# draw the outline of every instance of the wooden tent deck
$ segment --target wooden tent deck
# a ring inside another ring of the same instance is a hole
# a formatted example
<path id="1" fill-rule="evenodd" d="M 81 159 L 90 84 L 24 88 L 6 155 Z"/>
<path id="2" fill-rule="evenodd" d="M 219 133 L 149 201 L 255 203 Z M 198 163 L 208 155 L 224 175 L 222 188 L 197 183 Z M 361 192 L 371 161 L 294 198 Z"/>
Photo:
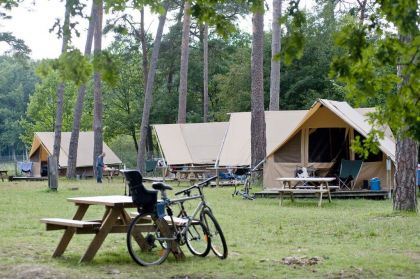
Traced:
<path id="1" fill-rule="evenodd" d="M 332 191 L 330 196 L 334 199 L 343 199 L 356 198 L 377 199 L 388 199 L 390 196 L 390 192 L 385 191 L 355 190 L 349 191 Z M 279 193 L 274 190 L 265 190 L 254 194 L 258 198 L 279 198 Z M 314 194 L 308 193 L 296 193 L 293 197 L 300 198 L 318 198 Z"/>
<path id="2" fill-rule="evenodd" d="M 9 180 L 12 181 L 43 181 L 48 180 L 48 177 L 30 177 L 12 176 L 14 177 L 9 177 Z"/>

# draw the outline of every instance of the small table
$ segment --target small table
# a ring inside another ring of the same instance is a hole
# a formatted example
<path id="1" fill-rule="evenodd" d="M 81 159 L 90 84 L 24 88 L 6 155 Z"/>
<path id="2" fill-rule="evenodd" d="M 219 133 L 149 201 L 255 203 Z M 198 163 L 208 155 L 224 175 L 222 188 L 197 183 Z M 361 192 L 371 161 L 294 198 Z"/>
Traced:
<path id="1" fill-rule="evenodd" d="M 3 183 L 4 181 L 4 177 L 7 178 L 7 175 L 8 171 L 6 170 L 0 170 L 0 176 Z"/>
<path id="2" fill-rule="evenodd" d="M 177 171 L 177 174 L 178 182 L 185 180 L 189 181 L 191 184 L 195 181 L 199 181 L 200 179 L 204 179 L 204 175 L 205 173 L 209 173 L 209 171 L 204 169 L 190 169 L 188 170 L 181 170 Z"/>
<path id="3" fill-rule="evenodd" d="M 275 179 L 282 182 L 283 188 L 277 190 L 279 194 L 280 198 L 280 205 L 282 205 L 283 197 L 284 194 L 289 194 L 293 202 L 294 200 L 293 195 L 301 193 L 311 193 L 319 195 L 319 199 L 318 206 L 321 207 L 323 193 L 327 193 L 328 197 L 330 203 L 331 201 L 330 187 L 327 183 L 333 181 L 337 178 L 331 177 L 308 177 L 304 178 L 296 177 L 283 177 Z M 302 183 L 306 183 L 309 182 L 315 182 L 320 184 L 316 186 L 311 186 L 297 187 L 297 184 Z M 292 182 L 295 182 L 296 184 L 292 186 Z"/>
<path id="4" fill-rule="evenodd" d="M 119 170 L 114 168 L 106 168 L 103 170 L 103 174 L 105 178 L 106 177 L 108 181 L 109 182 L 113 180 L 113 176 L 118 176 L 119 174 Z"/>

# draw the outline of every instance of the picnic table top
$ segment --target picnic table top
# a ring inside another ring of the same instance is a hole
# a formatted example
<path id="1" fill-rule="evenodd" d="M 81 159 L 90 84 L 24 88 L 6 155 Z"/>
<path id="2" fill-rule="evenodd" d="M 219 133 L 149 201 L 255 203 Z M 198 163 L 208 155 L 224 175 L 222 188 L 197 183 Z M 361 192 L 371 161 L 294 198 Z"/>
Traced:
<path id="1" fill-rule="evenodd" d="M 282 181 L 300 181 L 317 182 L 328 182 L 332 181 L 336 179 L 335 177 L 308 177 L 304 178 L 296 177 L 280 177 L 282 178 L 278 178 L 275 180 Z"/>
<path id="2" fill-rule="evenodd" d="M 67 200 L 74 203 L 79 204 L 100 205 L 111 206 L 115 206 L 132 207 L 136 207 L 133 202 L 131 196 L 118 195 L 115 195 L 111 196 L 98 196 L 84 197 L 80 197 L 68 198 Z"/>

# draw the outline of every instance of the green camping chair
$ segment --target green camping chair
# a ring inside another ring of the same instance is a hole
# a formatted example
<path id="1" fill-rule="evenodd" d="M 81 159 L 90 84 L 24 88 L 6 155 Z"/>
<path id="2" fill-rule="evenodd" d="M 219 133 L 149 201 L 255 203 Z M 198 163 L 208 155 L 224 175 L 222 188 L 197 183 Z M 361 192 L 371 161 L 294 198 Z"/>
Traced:
<path id="1" fill-rule="evenodd" d="M 147 175 L 151 173 L 154 177 L 158 161 L 156 160 L 146 160 L 145 165 L 145 174 Z"/>
<path id="2" fill-rule="evenodd" d="M 359 175 L 362 165 L 362 161 L 360 160 L 348 160 L 342 159 L 341 162 L 340 172 L 338 176 L 337 177 L 338 185 L 340 189 L 346 189 L 350 190 L 354 189 L 355 183 Z"/>

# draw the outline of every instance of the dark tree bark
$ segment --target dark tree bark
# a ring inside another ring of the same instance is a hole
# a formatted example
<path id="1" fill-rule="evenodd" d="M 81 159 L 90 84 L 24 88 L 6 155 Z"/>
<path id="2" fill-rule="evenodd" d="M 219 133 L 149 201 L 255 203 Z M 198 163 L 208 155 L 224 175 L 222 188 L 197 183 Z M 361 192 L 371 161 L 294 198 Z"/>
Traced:
<path id="1" fill-rule="evenodd" d="M 53 149 L 53 155 L 59 164 L 59 160 L 61 141 L 62 123 L 63 111 L 64 89 L 65 89 L 64 82 L 61 82 L 57 89 L 57 107 L 54 132 L 55 132 L 54 142 Z M 64 19 L 63 28 L 63 39 L 61 53 L 65 53 L 67 51 L 70 40 L 71 35 L 70 30 L 70 23 L 71 1 L 67 0 L 66 2 Z"/>
<path id="2" fill-rule="evenodd" d="M 273 57 L 281 51 L 281 30 L 279 20 L 281 16 L 281 10 L 282 0 L 273 0 L 273 11 L 272 34 L 272 51 L 271 64 L 270 87 L 270 98 L 269 111 L 275 111 L 279 110 L 280 90 L 280 60 L 275 60 Z"/>
<path id="3" fill-rule="evenodd" d="M 93 161 L 93 165 L 95 165 L 96 159 L 103 151 L 103 143 L 102 124 L 103 106 L 102 99 L 101 76 L 99 72 L 95 70 L 94 77 L 94 121 L 93 125 L 94 135 L 94 144 Z M 95 0 L 97 5 L 96 14 L 95 26 L 94 31 L 94 55 L 100 55 L 102 46 L 102 31 L 103 9 L 103 0 Z"/>
<path id="4" fill-rule="evenodd" d="M 73 120 L 73 125 L 69 147 L 68 160 L 68 164 L 66 176 L 70 179 L 75 178 L 76 174 L 77 154 L 79 140 L 80 126 L 83 109 L 85 93 L 86 93 L 86 85 L 81 85 L 79 88 Z M 94 0 L 92 3 L 91 15 L 90 17 L 88 30 L 84 53 L 85 56 L 90 56 L 91 52 L 93 38 L 94 28 L 96 13 L 96 5 Z"/>
<path id="5" fill-rule="evenodd" d="M 417 198 L 416 194 L 417 180 L 416 182 L 417 175 L 418 143 L 412 139 L 399 136 L 397 137 L 396 150 L 396 163 L 395 182 L 396 186 L 393 198 L 393 206 L 394 210 L 411 211 L 417 211 Z M 402 82 L 398 87 L 398 91 L 401 91 L 402 85 L 408 83 L 408 77 L 402 74 L 404 65 L 397 65 L 397 74 L 402 78 Z M 400 42 L 406 44 L 410 44 L 412 39 L 408 36 L 400 35 Z"/>
<path id="6" fill-rule="evenodd" d="M 206 23 L 203 28 L 203 122 L 208 122 L 208 110 L 209 102 L 208 97 L 209 99 L 208 92 L 208 26 Z"/>
<path id="7" fill-rule="evenodd" d="M 149 128 L 149 124 L 150 112 L 152 104 L 153 96 L 153 89 L 154 81 L 157 65 L 159 53 L 163 30 L 166 19 L 166 14 L 167 8 L 165 4 L 165 12 L 159 18 L 159 22 L 154 43 L 151 60 L 150 66 L 148 74 L 147 85 L 145 93 L 143 112 L 140 131 L 140 141 L 137 159 L 137 167 L 142 174 L 144 172 L 146 147 L 146 140 L 148 136 Z"/>
<path id="8" fill-rule="evenodd" d="M 264 107 L 263 76 L 263 57 L 264 41 L 263 18 L 264 14 L 262 4 L 260 9 L 253 14 L 253 24 L 252 47 L 251 76 L 252 74 L 251 83 L 252 90 L 251 95 L 251 164 L 253 168 L 255 166 L 266 157 L 266 133 Z"/>
<path id="9" fill-rule="evenodd" d="M 396 169 L 395 178 L 396 186 L 393 198 L 393 206 L 394 210 L 409 211 L 417 211 L 417 198 L 416 194 L 417 176 L 417 159 L 418 145 L 413 139 L 398 139 L 396 146 Z"/>
<path id="10" fill-rule="evenodd" d="M 186 123 L 187 92 L 188 68 L 189 46 L 189 38 L 191 21 L 191 17 L 189 13 L 190 5 L 189 1 L 185 1 L 184 8 L 184 16 L 182 36 L 181 53 L 180 73 L 179 96 L 178 121 L 178 123 Z"/>

